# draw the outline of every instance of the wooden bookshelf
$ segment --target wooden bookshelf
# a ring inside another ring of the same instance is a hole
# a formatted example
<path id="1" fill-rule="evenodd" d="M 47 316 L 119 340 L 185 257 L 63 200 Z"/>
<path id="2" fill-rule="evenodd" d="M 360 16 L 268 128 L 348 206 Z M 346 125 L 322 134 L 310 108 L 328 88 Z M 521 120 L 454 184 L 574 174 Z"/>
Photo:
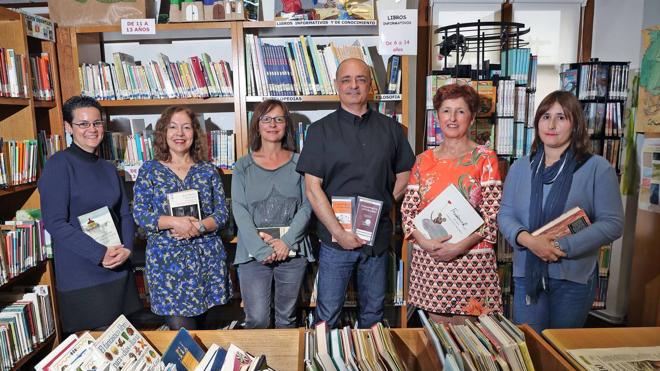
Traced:
<path id="1" fill-rule="evenodd" d="M 0 98 L 0 137 L 10 140 L 36 139 L 39 131 L 44 130 L 48 135 L 58 134 L 63 137 L 64 132 L 61 116 L 61 101 L 59 90 L 56 47 L 54 43 L 27 36 L 24 15 L 0 7 L 0 47 L 11 48 L 18 54 L 24 55 L 28 64 L 28 69 L 26 78 L 27 96 L 18 98 Z M 26 369 L 41 355 L 49 351 L 60 342 L 60 334 L 56 298 L 55 282 L 52 261 L 46 260 L 12 278 L 0 287 L 0 291 L 7 291 L 18 285 L 49 285 L 56 332 L 43 342 L 35 346 L 31 353 L 25 356 L 14 365 L 12 369 Z M 29 207 L 39 207 L 39 200 L 35 182 L 11 186 L 0 190 L 0 202 L 4 205 L 0 209 L 0 219 L 5 220 L 13 218 L 17 209 Z M 44 52 L 49 54 L 52 89 L 54 94 L 52 101 L 42 101 L 34 98 L 32 92 L 32 83 L 29 56 Z"/>
<path id="2" fill-rule="evenodd" d="M 230 104 L 234 103 L 234 97 L 220 97 L 218 98 L 209 98 L 205 99 L 197 98 L 167 99 L 144 99 L 122 100 L 98 100 L 102 107 L 137 107 L 160 106 L 166 107 L 173 105 L 186 105 L 190 106 L 209 105 Z"/>

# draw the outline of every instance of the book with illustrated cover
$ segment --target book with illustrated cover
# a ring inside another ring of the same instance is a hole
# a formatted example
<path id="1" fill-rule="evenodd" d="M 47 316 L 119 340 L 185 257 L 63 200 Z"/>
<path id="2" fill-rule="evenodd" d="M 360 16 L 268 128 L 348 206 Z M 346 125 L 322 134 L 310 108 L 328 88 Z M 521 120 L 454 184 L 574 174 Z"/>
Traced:
<path id="1" fill-rule="evenodd" d="M 181 328 L 166 350 L 162 357 L 162 361 L 167 364 L 175 364 L 178 371 L 190 371 L 195 370 L 199 363 L 204 357 L 205 353 L 201 346 L 197 343 L 185 328 Z"/>
<path id="2" fill-rule="evenodd" d="M 331 206 L 337 220 L 342 227 L 346 231 L 353 231 L 353 213 L 354 197 L 348 197 L 332 196 L 331 202 Z M 332 242 L 337 242 L 333 235 Z"/>
<path id="3" fill-rule="evenodd" d="M 571 234 L 575 234 L 588 227 L 591 223 L 584 210 L 577 206 L 576 206 L 561 215 L 532 233 L 533 236 L 547 235 L 554 239 L 558 239 Z"/>
<path id="4" fill-rule="evenodd" d="M 415 217 L 414 222 L 415 227 L 428 239 L 433 239 L 449 235 L 451 235 L 450 243 L 456 243 L 467 237 L 478 229 L 484 222 L 481 217 L 468 201 L 461 193 L 455 185 L 451 184 L 444 190 Z"/>
<path id="5" fill-rule="evenodd" d="M 121 245 L 121 241 L 109 209 L 106 205 L 104 207 L 82 215 L 78 216 L 78 220 L 80 224 L 82 231 L 86 234 L 91 237 L 97 242 L 105 246 L 114 246 Z"/>
<path id="6" fill-rule="evenodd" d="M 197 190 L 192 189 L 183 191 L 171 193 L 167 195 L 169 206 L 170 215 L 179 217 L 182 216 L 189 216 L 197 218 L 197 220 L 201 220 L 201 212 L 198 193 Z"/>
<path id="7" fill-rule="evenodd" d="M 380 217 L 381 210 L 383 205 L 382 201 L 359 196 L 357 202 L 355 213 L 354 233 L 367 243 L 364 244 L 373 246 L 375 239 Z"/>
<path id="8" fill-rule="evenodd" d="M 151 367 L 159 364 L 161 360 L 159 355 L 156 351 L 127 319 L 124 315 L 120 315 L 113 323 L 95 342 L 95 346 L 111 364 L 111 367 L 122 369 L 127 365 L 143 358 L 147 366 Z"/>

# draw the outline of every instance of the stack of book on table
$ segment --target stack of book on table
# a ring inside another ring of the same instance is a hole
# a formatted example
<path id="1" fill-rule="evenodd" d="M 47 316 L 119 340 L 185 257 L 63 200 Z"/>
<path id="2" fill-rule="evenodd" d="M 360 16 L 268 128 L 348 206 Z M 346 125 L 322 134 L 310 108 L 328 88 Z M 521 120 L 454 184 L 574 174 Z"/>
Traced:
<path id="1" fill-rule="evenodd" d="M 35 367 L 35 371 L 83 370 L 114 371 L 118 370 L 145 371 L 177 371 L 236 370 L 244 371 L 272 370 L 266 366 L 265 356 L 254 357 L 233 344 L 226 350 L 214 343 L 206 352 L 186 329 L 181 328 L 162 356 L 150 344 L 122 314 L 108 329 L 95 339 L 88 331 L 79 336 L 75 334 L 68 337 Z"/>
<path id="2" fill-rule="evenodd" d="M 330 330 L 325 322 L 320 322 L 312 329 L 305 331 L 305 368 L 309 371 L 334 371 L 382 370 L 401 371 L 406 370 L 405 365 L 393 343 L 392 336 L 389 329 L 384 327 L 381 322 L 376 324 L 369 329 L 351 329 L 347 326 L 341 329 L 334 329 Z"/>
<path id="3" fill-rule="evenodd" d="M 464 324 L 439 324 L 428 320 L 426 316 L 422 310 L 417 310 L 426 332 L 445 371 L 492 370 L 533 371 L 534 367 L 525 340 L 524 333 L 511 322 L 499 313 L 494 315 L 480 315 L 476 321 L 466 320 Z"/>

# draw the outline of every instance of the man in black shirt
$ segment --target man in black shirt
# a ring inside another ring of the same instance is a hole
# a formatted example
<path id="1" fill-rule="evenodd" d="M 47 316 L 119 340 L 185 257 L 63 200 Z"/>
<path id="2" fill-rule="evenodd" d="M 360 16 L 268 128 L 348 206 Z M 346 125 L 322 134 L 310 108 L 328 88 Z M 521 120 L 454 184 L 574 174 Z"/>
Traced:
<path id="1" fill-rule="evenodd" d="M 330 327 L 336 327 L 353 270 L 357 266 L 359 317 L 358 321 L 361 328 L 368 328 L 382 320 L 387 277 L 387 252 L 393 228 L 389 216 L 394 200 L 402 197 L 415 157 L 398 122 L 371 109 L 367 103 L 371 85 L 371 75 L 369 67 L 361 59 L 348 59 L 339 64 L 335 82 L 340 101 L 340 108 L 309 127 L 305 144 L 297 165 L 297 171 L 305 175 L 306 194 L 319 221 L 318 230 L 321 241 L 317 295 L 316 320 L 327 322 Z M 337 220 L 331 206 L 332 196 L 354 197 L 361 196 L 382 201 L 383 205 L 373 246 L 368 245 L 353 232 L 344 230 Z"/>

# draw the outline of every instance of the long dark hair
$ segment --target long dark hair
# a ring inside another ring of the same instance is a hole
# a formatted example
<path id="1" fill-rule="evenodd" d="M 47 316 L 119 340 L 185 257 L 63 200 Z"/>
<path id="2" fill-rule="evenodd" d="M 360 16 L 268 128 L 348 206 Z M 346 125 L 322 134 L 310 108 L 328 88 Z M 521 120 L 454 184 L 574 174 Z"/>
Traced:
<path id="1" fill-rule="evenodd" d="M 565 116 L 571 122 L 572 128 L 570 140 L 570 147 L 576 160 L 580 161 L 586 157 L 590 152 L 589 147 L 589 137 L 583 111 L 580 103 L 574 95 L 570 92 L 557 90 L 551 93 L 544 98 L 537 109 L 534 120 L 534 126 L 535 136 L 531 148 L 531 157 L 535 155 L 539 147 L 543 145 L 540 138 L 538 124 L 541 118 L 555 103 L 559 103 L 563 110 Z"/>
<path id="2" fill-rule="evenodd" d="M 260 150 L 262 145 L 261 138 L 259 131 L 259 124 L 261 117 L 270 111 L 276 106 L 282 109 L 286 121 L 285 130 L 285 134 L 281 141 L 282 148 L 286 150 L 294 151 L 296 150 L 295 131 L 290 113 L 287 107 L 282 101 L 275 99 L 267 99 L 258 104 L 255 108 L 250 122 L 248 135 L 250 148 L 253 152 Z"/>

